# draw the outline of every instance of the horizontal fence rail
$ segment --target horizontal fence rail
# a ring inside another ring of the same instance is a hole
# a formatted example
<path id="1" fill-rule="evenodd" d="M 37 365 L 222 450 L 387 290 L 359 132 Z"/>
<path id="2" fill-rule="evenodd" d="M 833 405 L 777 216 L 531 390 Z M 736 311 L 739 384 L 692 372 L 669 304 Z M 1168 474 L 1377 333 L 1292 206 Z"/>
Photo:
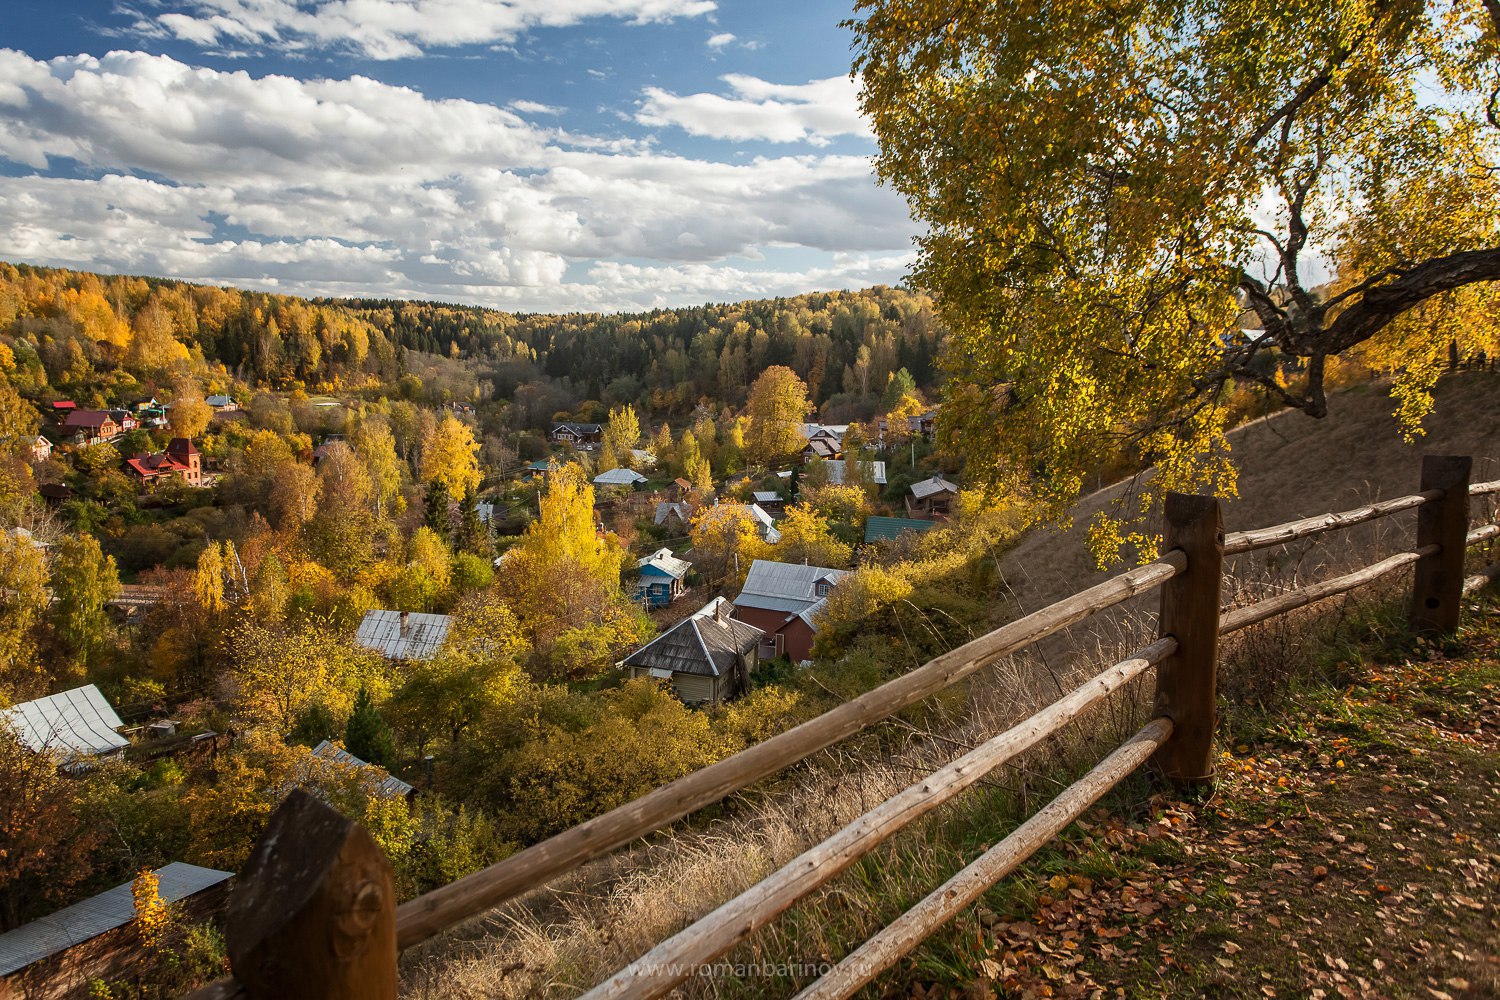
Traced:
<path id="1" fill-rule="evenodd" d="M 1462 597 L 1496 579 L 1500 566 L 1463 576 L 1466 547 L 1500 539 L 1500 524 L 1468 528 L 1469 499 L 1500 493 L 1500 480 L 1469 485 L 1469 458 L 1429 457 L 1423 460 L 1421 490 L 1415 494 L 1259 529 L 1223 534 L 1217 500 L 1171 494 L 1166 504 L 1167 552 L 1158 561 L 1123 573 L 981 636 L 810 720 L 450 884 L 386 911 L 394 949 L 405 949 L 664 827 L 905 709 L 1049 635 L 1142 594 L 1160 588 L 1159 637 L 1046 707 L 882 802 L 739 895 L 659 944 L 588 992 L 587 999 L 660 997 L 713 959 L 736 946 L 878 847 L 1154 667 L 1156 674 L 1155 718 L 1079 781 L 799 995 L 799 999 L 845 997 L 871 981 L 1032 854 L 1144 762 L 1169 779 L 1185 783 L 1212 780 L 1218 638 L 1414 567 L 1411 628 L 1420 634 L 1452 632 Z M 1354 526 L 1409 510 L 1418 510 L 1417 546 L 1349 573 L 1222 612 L 1222 559 Z M 321 988 L 324 997 L 394 997 L 395 969 L 357 969 L 357 958 L 337 958 L 347 989 Z M 276 988 L 226 979 L 194 994 L 196 1000 L 242 996 L 280 1000 L 310 996 L 290 966 Z M 296 851 L 297 830 L 280 828 L 273 817 L 272 830 L 257 846 L 246 876 Z M 339 817 L 303 796 L 298 808 L 326 810 L 325 827 Z M 233 904 L 228 929 L 231 958 L 237 954 Z M 361 921 L 371 904 L 361 895 Z"/>
<path id="2" fill-rule="evenodd" d="M 1175 638 L 1160 639 L 1104 671 L 1028 719 L 984 743 L 872 809 L 734 899 L 657 946 L 585 995 L 585 1000 L 625 997 L 651 998 L 661 996 L 703 964 L 725 952 L 834 877 L 909 824 L 946 803 L 994 770 L 1060 729 L 1088 708 L 1177 651 Z"/>
<path id="3" fill-rule="evenodd" d="M 397 911 L 398 944 L 403 949 L 631 842 L 809 756 L 969 676 L 976 671 L 1032 643 L 1157 586 L 1184 571 L 1187 558 L 1180 552 L 1169 552 L 1156 562 L 1120 575 L 976 639 L 826 713 L 514 855 L 504 861 L 401 905 Z"/>
<path id="4" fill-rule="evenodd" d="M 1000 880 L 1014 870 L 1156 752 L 1172 734 L 1173 725 L 1170 719 L 1157 718 L 1001 841 L 841 961 L 831 971 L 797 996 L 797 1000 L 832 1000 L 849 996 L 897 961 Z"/>

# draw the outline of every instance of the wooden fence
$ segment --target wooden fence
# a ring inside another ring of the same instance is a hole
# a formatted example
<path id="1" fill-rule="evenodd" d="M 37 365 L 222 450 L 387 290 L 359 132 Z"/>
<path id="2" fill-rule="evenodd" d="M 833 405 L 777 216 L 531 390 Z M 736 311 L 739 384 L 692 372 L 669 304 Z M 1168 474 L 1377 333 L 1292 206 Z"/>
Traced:
<path id="1" fill-rule="evenodd" d="M 1500 481 L 1470 485 L 1471 458 L 1426 457 L 1418 494 L 1227 536 L 1214 498 L 1173 494 L 1166 499 L 1164 554 L 1154 563 L 1130 570 L 986 634 L 809 721 L 423 896 L 395 906 L 389 864 L 364 830 L 304 792 L 294 792 L 273 817 L 240 878 L 227 912 L 227 940 L 234 976 L 193 994 L 199 1000 L 233 997 L 270 1000 L 395 998 L 399 952 L 678 820 L 869 726 L 1090 615 L 1160 588 L 1158 638 L 1090 679 L 1059 700 L 886 800 L 753 886 L 655 947 L 586 993 L 587 998 L 659 997 L 767 924 L 914 821 L 939 807 L 1149 669 L 1156 668 L 1154 716 L 1148 724 L 1013 832 L 840 962 L 799 997 L 846 998 L 892 965 L 1017 866 L 1147 760 L 1167 780 L 1188 784 L 1212 781 L 1219 637 L 1371 582 L 1411 564 L 1415 569 L 1409 625 L 1418 635 L 1447 635 L 1457 628 L 1462 596 L 1492 580 L 1495 569 L 1467 579 L 1462 575 L 1468 546 L 1500 537 L 1500 524 L 1469 530 L 1469 497 L 1500 492 Z M 1358 570 L 1221 614 L 1223 559 L 1417 509 L 1416 547 Z"/>

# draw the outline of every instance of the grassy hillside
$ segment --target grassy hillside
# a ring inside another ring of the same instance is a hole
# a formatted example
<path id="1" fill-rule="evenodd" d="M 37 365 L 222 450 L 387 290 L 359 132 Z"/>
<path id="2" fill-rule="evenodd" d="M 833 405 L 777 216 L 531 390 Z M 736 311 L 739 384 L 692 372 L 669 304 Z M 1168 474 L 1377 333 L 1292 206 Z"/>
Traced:
<path id="1" fill-rule="evenodd" d="M 571 996 L 740 891 L 900 788 L 1059 695 L 1088 665 L 1051 655 L 1059 646 L 994 667 L 968 685 L 743 794 L 695 823 L 590 868 L 431 943 L 404 960 L 408 992 L 420 997 Z M 1191 978 L 1160 956 L 1138 980 L 1123 977 L 1142 952 L 1097 947 L 1098 968 L 1083 969 L 1076 935 L 1059 912 L 1054 953 L 1022 976 L 1018 962 L 1047 952 L 1014 948 L 1000 925 L 1042 925 L 1043 896 L 1081 890 L 1076 875 L 1148 926 L 1165 904 L 1154 899 L 1176 876 L 1130 875 L 1148 860 L 1174 862 L 1160 820 L 1174 809 L 1209 831 L 1220 807 L 1223 821 L 1257 824 L 1270 817 L 1236 805 L 1178 803 L 1140 781 L 1130 785 L 1090 822 L 1095 831 L 1050 854 L 880 982 L 893 994 L 934 995 L 1095 995 L 1083 972 L 1132 996 L 1156 996 L 1164 982 L 1183 983 L 1181 995 L 1239 990 Z M 1123 697 L 1094 711 L 1068 738 L 1040 747 L 863 861 L 727 959 L 815 963 L 840 957 L 966 863 L 1135 728 L 1149 698 L 1149 685 L 1139 683 Z M 1384 394 L 1362 387 L 1337 398 L 1326 422 L 1286 413 L 1246 426 L 1233 439 L 1244 468 L 1240 499 L 1226 507 L 1229 528 L 1258 526 L 1412 490 L 1422 450 L 1483 455 L 1475 474 L 1492 478 L 1500 451 L 1500 379 L 1465 374 L 1442 384 L 1428 439 L 1417 446 L 1399 442 Z M 1225 765 L 1225 804 L 1270 756 L 1301 773 L 1324 751 L 1271 745 L 1279 720 L 1338 717 L 1342 688 L 1367 678 L 1372 712 L 1384 683 L 1355 656 L 1350 637 L 1378 640 L 1389 631 L 1378 609 L 1379 592 L 1289 623 L 1252 631 L 1241 638 L 1226 666 L 1225 703 L 1256 708 L 1231 714 L 1227 747 L 1248 747 Z M 1082 527 L 1117 488 L 1084 500 L 1073 530 L 1035 533 L 999 559 L 1011 591 L 1006 615 L 1037 608 L 1082 588 L 1099 576 L 1082 547 Z M 1402 526 L 1350 532 L 1333 543 L 1244 559 L 1236 571 L 1265 586 L 1320 572 L 1320 562 L 1368 561 L 1372 549 L 1394 550 Z M 687 997 L 789 995 L 808 981 L 804 975 L 754 975 L 690 981 L 681 988 Z M 1148 622 L 1126 618 L 1069 637 L 1068 652 L 1087 651 L 1093 663 L 1129 649 Z M 1241 977 L 1247 995 L 1287 995 L 1287 980 L 1264 981 Z M 1096 857 L 1092 837 L 1128 848 L 1121 864 Z M 1192 892 L 1179 911 L 1209 917 L 1211 903 Z M 1280 840 L 1267 850 L 1291 850 L 1302 841 Z M 1288 787 L 1300 795 L 1312 786 L 1300 779 Z M 1350 773 L 1333 759 L 1315 766 Z M 1115 941 L 1113 924 L 1094 943 Z M 1208 932 L 1184 924 L 1184 939 Z M 1129 883 L 1146 879 L 1150 895 Z M 1343 833 L 1351 843 L 1375 843 Z"/>

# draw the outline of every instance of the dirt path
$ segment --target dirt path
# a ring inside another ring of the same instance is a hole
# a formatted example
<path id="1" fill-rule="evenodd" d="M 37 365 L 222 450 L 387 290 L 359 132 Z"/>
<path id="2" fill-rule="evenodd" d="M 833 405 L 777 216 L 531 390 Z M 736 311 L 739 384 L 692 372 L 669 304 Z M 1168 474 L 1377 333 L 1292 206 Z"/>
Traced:
<path id="1" fill-rule="evenodd" d="M 1150 793 L 1145 780 L 1108 811 L 1101 809 L 1029 869 L 1036 874 L 1002 888 L 955 934 L 966 971 L 925 978 L 917 968 L 911 995 L 929 997 L 1258 997 L 1487 998 L 1500 996 L 1500 646 L 1500 623 L 1492 614 L 1448 658 L 1426 648 L 1343 667 L 1346 686 L 1309 691 L 1282 712 L 1242 720 L 1223 758 L 1217 790 L 1201 802 Z"/>

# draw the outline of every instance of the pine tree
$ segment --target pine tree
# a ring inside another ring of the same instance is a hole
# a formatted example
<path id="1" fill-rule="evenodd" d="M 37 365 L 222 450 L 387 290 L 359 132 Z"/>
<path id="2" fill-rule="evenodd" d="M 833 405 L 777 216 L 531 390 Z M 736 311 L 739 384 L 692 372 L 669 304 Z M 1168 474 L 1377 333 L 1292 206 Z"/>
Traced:
<path id="1" fill-rule="evenodd" d="M 394 744 L 392 732 L 376 708 L 373 700 L 365 688 L 361 687 L 357 693 L 353 709 L 345 729 L 345 748 L 351 754 L 369 763 L 388 766 L 394 758 Z"/>

